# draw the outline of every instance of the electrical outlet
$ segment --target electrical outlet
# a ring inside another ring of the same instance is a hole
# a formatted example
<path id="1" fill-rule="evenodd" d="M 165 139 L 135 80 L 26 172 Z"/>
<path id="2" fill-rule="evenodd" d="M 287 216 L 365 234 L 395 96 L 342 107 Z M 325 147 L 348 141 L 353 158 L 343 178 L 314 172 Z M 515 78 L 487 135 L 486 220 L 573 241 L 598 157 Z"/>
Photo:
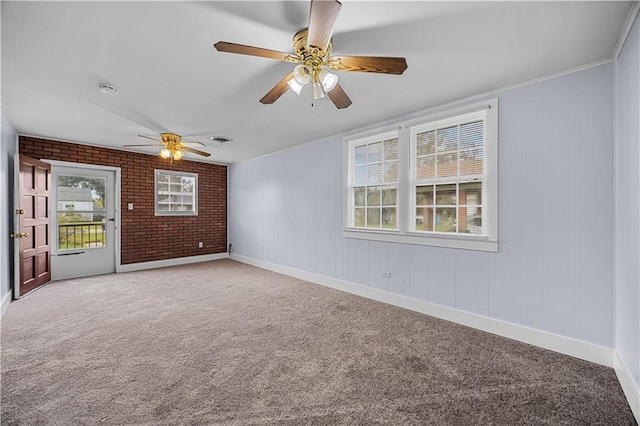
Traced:
<path id="1" fill-rule="evenodd" d="M 203 242 L 199 242 L 198 245 L 199 248 L 203 248 Z"/>
<path id="2" fill-rule="evenodd" d="M 382 277 L 389 278 L 391 277 L 391 272 L 387 271 L 383 271 L 385 272 L 382 272 Z"/>

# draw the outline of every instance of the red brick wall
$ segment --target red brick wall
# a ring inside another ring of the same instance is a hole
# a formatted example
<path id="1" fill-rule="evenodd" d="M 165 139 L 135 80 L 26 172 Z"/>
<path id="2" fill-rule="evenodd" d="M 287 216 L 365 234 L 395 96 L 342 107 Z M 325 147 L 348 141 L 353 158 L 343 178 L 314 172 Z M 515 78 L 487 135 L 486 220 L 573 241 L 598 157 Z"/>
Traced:
<path id="1" fill-rule="evenodd" d="M 121 263 L 126 264 L 217 253 L 227 252 L 227 166 L 183 160 L 176 161 L 172 164 L 156 155 L 149 155 L 29 137 L 20 136 L 19 152 L 32 158 L 64 161 L 116 167 L 121 167 Z M 154 169 L 190 172 L 198 174 L 198 216 L 155 216 L 154 197 Z M 134 203 L 134 210 L 127 210 L 128 203 Z M 204 243 L 204 248 L 197 248 L 200 241 Z"/>

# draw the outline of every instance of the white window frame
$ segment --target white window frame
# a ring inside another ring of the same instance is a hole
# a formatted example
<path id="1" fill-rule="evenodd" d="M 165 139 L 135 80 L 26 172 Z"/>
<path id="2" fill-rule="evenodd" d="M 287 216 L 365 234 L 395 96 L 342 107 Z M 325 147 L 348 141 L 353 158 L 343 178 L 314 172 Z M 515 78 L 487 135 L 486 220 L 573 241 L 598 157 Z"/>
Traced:
<path id="1" fill-rule="evenodd" d="M 441 247 L 496 252 L 498 251 L 498 98 L 424 114 L 418 117 L 389 126 L 370 130 L 365 133 L 354 134 L 344 139 L 344 222 L 343 237 L 348 238 Z M 481 110 L 486 110 L 485 135 L 485 157 L 484 161 L 486 193 L 483 202 L 483 222 L 486 216 L 487 236 L 415 231 L 415 205 L 414 150 L 411 135 L 416 133 L 417 129 L 431 127 L 434 123 L 457 118 Z M 355 228 L 352 223 L 353 197 L 351 188 L 353 147 L 368 139 L 375 140 L 393 134 L 394 130 L 398 136 L 398 176 L 398 230 L 382 230 L 366 228 Z"/>
<path id="2" fill-rule="evenodd" d="M 154 191 L 155 195 L 154 199 L 155 211 L 156 216 L 198 216 L 198 175 L 194 173 L 156 169 L 154 175 Z M 193 207 L 191 210 L 177 211 L 164 211 L 159 210 L 159 191 L 158 186 L 159 182 L 158 179 L 159 175 L 164 175 L 184 177 L 193 178 L 194 180 L 193 203 L 192 202 Z"/>
<path id="3" fill-rule="evenodd" d="M 373 143 L 386 141 L 392 139 L 398 139 L 399 145 L 399 137 L 397 129 L 396 131 L 390 131 L 352 140 L 348 142 L 349 147 L 348 156 L 348 170 L 349 174 L 348 185 L 348 203 L 351 212 L 346 216 L 349 229 L 350 228 L 361 230 L 395 232 L 400 228 L 395 229 L 375 228 L 356 228 L 354 224 L 354 218 L 351 213 L 355 207 L 353 188 L 357 186 L 381 186 L 379 187 L 391 186 L 389 182 L 384 182 L 384 178 L 376 185 L 369 184 L 359 185 L 352 184 L 355 180 L 354 172 L 355 170 L 355 164 L 354 151 L 355 147 Z M 399 222 L 399 199 L 396 197 L 396 221 Z M 396 186 L 398 192 L 401 179 L 399 174 Z M 384 164 L 384 152 L 382 152 L 383 160 L 380 164 Z M 365 198 L 368 196 L 365 190 Z M 384 166 L 382 172 L 384 176 Z M 398 166 L 400 161 L 398 157 Z M 397 155 L 400 156 L 400 151 Z M 382 219 L 381 224 L 382 227 Z"/>

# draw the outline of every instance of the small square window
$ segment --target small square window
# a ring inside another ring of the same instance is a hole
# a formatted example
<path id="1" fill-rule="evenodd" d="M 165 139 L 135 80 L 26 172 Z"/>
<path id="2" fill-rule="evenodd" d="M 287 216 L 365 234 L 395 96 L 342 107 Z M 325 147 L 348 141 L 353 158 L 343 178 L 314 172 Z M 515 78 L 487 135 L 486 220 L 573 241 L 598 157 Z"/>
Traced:
<path id="1" fill-rule="evenodd" d="M 197 215 L 197 193 L 198 185 L 197 174 L 191 173 L 155 170 L 155 215 Z"/>

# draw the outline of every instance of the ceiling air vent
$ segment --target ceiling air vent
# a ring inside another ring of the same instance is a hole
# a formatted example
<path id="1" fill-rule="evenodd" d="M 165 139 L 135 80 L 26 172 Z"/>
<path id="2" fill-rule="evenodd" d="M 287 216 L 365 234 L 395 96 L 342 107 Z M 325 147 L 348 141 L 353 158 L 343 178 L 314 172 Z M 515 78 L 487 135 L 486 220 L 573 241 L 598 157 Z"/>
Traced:
<path id="1" fill-rule="evenodd" d="M 228 137 L 220 136 L 213 136 L 209 138 L 211 141 L 220 143 L 221 144 L 229 142 L 232 142 L 232 139 Z"/>
<path id="2" fill-rule="evenodd" d="M 99 91 L 105 94 L 114 95 L 116 95 L 118 91 L 116 87 L 112 85 L 106 83 L 102 83 L 98 85 L 98 87 Z"/>

